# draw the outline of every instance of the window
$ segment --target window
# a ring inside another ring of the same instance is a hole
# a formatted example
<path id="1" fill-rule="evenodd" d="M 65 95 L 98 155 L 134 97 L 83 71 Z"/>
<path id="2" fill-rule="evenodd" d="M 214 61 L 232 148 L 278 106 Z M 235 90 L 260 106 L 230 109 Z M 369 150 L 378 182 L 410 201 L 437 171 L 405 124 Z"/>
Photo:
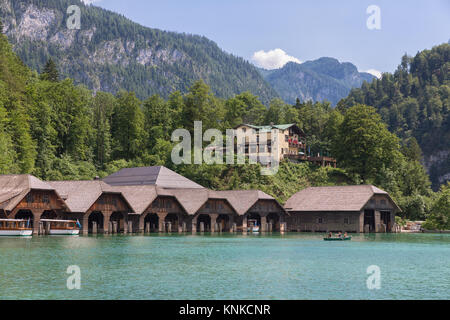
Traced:
<path id="1" fill-rule="evenodd" d="M 318 218 L 317 221 L 320 225 L 321 224 L 323 223 L 323 218 Z"/>
<path id="2" fill-rule="evenodd" d="M 242 131 L 245 133 L 246 132 L 246 128 L 242 128 Z"/>
<path id="3" fill-rule="evenodd" d="M 289 138 L 289 136 L 287 135 L 285 135 L 285 142 L 288 142 Z"/>
<path id="4" fill-rule="evenodd" d="M 210 204 L 208 201 L 205 205 L 205 208 L 208 209 L 210 208 Z"/>
<path id="5" fill-rule="evenodd" d="M 381 205 L 385 206 L 386 204 L 386 200 L 381 200 L 380 203 Z"/>
<path id="6" fill-rule="evenodd" d="M 172 207 L 171 201 L 167 201 L 165 206 L 168 210 L 169 209 Z"/>
<path id="7" fill-rule="evenodd" d="M 34 202 L 34 199 L 32 194 L 30 192 L 28 195 L 27 193 L 26 199 L 27 203 L 31 204 L 32 203 Z"/>
<path id="8" fill-rule="evenodd" d="M 350 219 L 348 218 L 344 218 L 344 224 L 350 224 Z"/>
<path id="9" fill-rule="evenodd" d="M 42 199 L 43 203 L 49 204 L 50 203 L 49 198 L 50 197 L 46 194 L 44 194 Z"/>
<path id="10" fill-rule="evenodd" d="M 223 209 L 223 207 L 222 203 L 219 203 L 218 205 L 218 209 Z"/>

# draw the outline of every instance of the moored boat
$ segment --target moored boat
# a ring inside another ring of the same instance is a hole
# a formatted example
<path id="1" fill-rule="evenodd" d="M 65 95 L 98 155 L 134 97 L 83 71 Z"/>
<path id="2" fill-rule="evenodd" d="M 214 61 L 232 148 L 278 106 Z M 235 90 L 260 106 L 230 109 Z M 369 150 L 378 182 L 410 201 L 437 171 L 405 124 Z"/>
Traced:
<path id="1" fill-rule="evenodd" d="M 20 219 L 0 219 L 0 236 L 32 236 L 32 228 L 29 228 L 30 223 L 28 220 Z"/>
<path id="2" fill-rule="evenodd" d="M 330 237 L 332 238 L 327 237 L 323 238 L 323 240 L 328 241 L 340 241 L 351 240 L 352 237 L 350 236 L 348 237 Z"/>
<path id="3" fill-rule="evenodd" d="M 45 222 L 49 224 L 50 225 L 46 229 L 49 235 L 79 235 L 79 222 L 74 220 L 67 220 L 45 219 L 41 219 L 41 222 Z"/>

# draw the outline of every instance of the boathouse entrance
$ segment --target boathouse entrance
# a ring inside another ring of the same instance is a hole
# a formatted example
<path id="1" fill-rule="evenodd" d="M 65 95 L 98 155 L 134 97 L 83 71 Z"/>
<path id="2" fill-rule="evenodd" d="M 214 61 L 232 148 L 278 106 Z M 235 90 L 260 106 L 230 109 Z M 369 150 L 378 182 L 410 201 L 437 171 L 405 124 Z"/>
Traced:
<path id="1" fill-rule="evenodd" d="M 203 232 L 207 232 L 211 231 L 211 218 L 209 214 L 200 214 L 197 219 L 197 231 Z"/>
<path id="2" fill-rule="evenodd" d="M 371 210 L 368 209 L 364 210 L 364 228 L 365 232 L 367 227 L 368 229 L 368 231 L 371 232 L 375 232 L 375 215 L 374 210 Z"/>
<path id="3" fill-rule="evenodd" d="M 218 227 L 218 232 L 228 231 L 231 229 L 230 220 L 230 216 L 226 214 L 220 214 L 217 218 L 216 222 Z"/>
<path id="4" fill-rule="evenodd" d="M 16 219 L 18 219 L 29 220 L 30 222 L 28 227 L 34 229 L 34 216 L 31 210 L 20 210 L 16 213 L 15 218 Z"/>
<path id="5" fill-rule="evenodd" d="M 103 228 L 104 224 L 104 217 L 102 213 L 98 211 L 94 211 L 89 215 L 88 220 L 88 232 L 91 233 L 104 232 Z"/>
<path id="6" fill-rule="evenodd" d="M 167 215 L 165 219 L 165 231 L 169 232 L 173 232 L 178 230 L 179 222 L 178 218 L 178 214 L 172 213 L 167 214 Z"/>
<path id="7" fill-rule="evenodd" d="M 113 212 L 110 218 L 110 223 L 111 223 L 110 227 L 112 231 L 112 233 L 116 233 L 127 232 L 126 229 L 126 225 L 125 214 L 121 212 Z"/>
<path id="8" fill-rule="evenodd" d="M 267 216 L 266 219 L 267 227 L 267 231 L 271 232 L 272 231 L 280 231 L 280 216 L 279 214 L 274 212 L 270 212 Z"/>
<path id="9" fill-rule="evenodd" d="M 247 215 L 247 227 L 251 229 L 253 226 L 257 226 L 261 227 L 261 217 L 259 213 L 252 212 Z"/>
<path id="10" fill-rule="evenodd" d="M 149 213 L 145 216 L 144 221 L 144 230 L 146 233 L 153 232 L 158 232 L 159 224 L 159 218 L 157 214 L 155 213 Z"/>
<path id="11" fill-rule="evenodd" d="M 391 231 L 392 224 L 391 219 L 391 212 L 389 211 L 380 211 L 380 220 L 383 225 L 384 223 L 386 233 Z"/>

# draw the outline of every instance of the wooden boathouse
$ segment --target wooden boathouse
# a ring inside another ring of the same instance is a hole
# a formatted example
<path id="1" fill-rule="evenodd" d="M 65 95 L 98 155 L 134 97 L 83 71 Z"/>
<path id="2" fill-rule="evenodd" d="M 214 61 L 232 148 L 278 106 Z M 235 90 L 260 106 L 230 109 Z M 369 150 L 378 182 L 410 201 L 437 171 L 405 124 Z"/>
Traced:
<path id="1" fill-rule="evenodd" d="M 40 223 L 40 219 L 56 218 L 64 214 L 70 214 L 70 210 L 63 199 L 53 187 L 33 176 L 28 174 L 20 175 L 0 175 L 0 217 L 11 219 L 23 219 L 29 221 L 29 225 L 33 230 L 33 234 L 43 233 L 43 224 Z"/>
<path id="2" fill-rule="evenodd" d="M 370 185 L 307 188 L 294 194 L 283 206 L 271 196 L 259 190 L 242 190 L 216 191 L 208 189 L 165 167 L 157 166 L 122 169 L 102 180 L 74 181 L 42 181 L 31 175 L 0 175 L 0 218 L 25 219 L 33 229 L 34 234 L 45 233 L 45 223 L 40 219 L 53 219 L 78 220 L 82 225 L 81 234 L 96 233 L 203 232 L 246 232 L 256 226 L 263 232 L 280 231 L 300 231 L 327 232 L 331 231 L 362 232 L 393 232 L 395 225 L 394 216 L 400 209 L 387 192 Z"/>
<path id="3" fill-rule="evenodd" d="M 388 193 L 372 185 L 355 185 L 351 186 L 311 187 L 298 192 L 288 199 L 284 207 L 290 214 L 288 218 L 288 231 L 325 232 L 393 232 L 395 223 L 395 214 L 401 210 Z"/>

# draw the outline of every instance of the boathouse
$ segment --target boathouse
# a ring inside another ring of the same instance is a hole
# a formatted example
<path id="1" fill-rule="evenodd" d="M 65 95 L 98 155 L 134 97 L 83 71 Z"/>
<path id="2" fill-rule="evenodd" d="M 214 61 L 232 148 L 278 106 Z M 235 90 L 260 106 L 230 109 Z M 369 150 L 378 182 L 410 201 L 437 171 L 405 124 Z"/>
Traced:
<path id="1" fill-rule="evenodd" d="M 285 210 L 274 198 L 261 191 L 255 190 L 212 191 L 165 167 L 151 167 L 125 168 L 103 179 L 103 181 L 111 185 L 114 190 L 122 193 L 129 202 L 134 211 L 129 217 L 138 228 L 134 228 L 133 232 L 198 232 L 207 232 L 238 231 L 247 230 L 247 223 L 249 219 L 260 226 L 263 231 L 271 231 L 285 230 Z"/>
<path id="2" fill-rule="evenodd" d="M 288 231 L 335 232 L 394 232 L 395 214 L 401 210 L 389 195 L 388 193 L 372 185 L 354 185 L 352 186 L 312 187 L 299 191 L 288 199 L 284 207 L 290 214 L 288 218 Z"/>
<path id="3" fill-rule="evenodd" d="M 57 218 L 63 214 L 63 212 L 68 213 L 70 210 L 63 199 L 53 187 L 33 176 L 28 174 L 20 175 L 0 175 L 0 216 L 4 218 L 13 219 L 23 219 L 29 221 L 29 225 L 33 230 L 33 234 L 43 233 L 43 226 L 40 219 L 44 219 Z"/>
<path id="4" fill-rule="evenodd" d="M 132 226 L 128 226 L 128 215 L 134 212 L 127 200 L 120 191 L 115 190 L 107 184 L 98 180 L 88 180 L 86 181 L 49 181 L 48 184 L 52 188 L 62 197 L 69 209 L 68 211 L 61 214 L 57 217 L 63 219 L 78 220 L 81 222 L 83 234 L 100 232 L 103 233 L 127 233 Z"/>

